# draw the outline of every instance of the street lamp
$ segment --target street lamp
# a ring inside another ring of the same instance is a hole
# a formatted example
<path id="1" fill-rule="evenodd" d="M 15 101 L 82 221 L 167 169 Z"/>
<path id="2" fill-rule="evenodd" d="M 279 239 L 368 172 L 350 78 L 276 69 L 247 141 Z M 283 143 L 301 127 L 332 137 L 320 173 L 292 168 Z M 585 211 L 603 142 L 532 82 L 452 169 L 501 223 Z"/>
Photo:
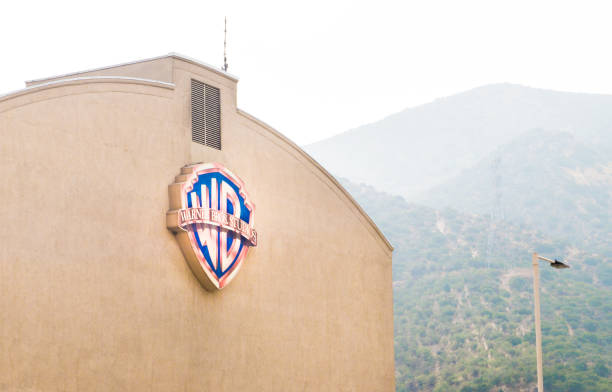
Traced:
<path id="1" fill-rule="evenodd" d="M 540 305 L 539 272 L 539 260 L 543 260 L 549 262 L 550 266 L 557 269 L 563 269 L 571 267 L 569 265 L 561 261 L 553 260 L 540 256 L 534 252 L 532 258 L 532 262 L 534 277 L 533 285 L 534 291 L 534 307 L 535 319 L 536 341 L 537 370 L 538 388 L 538 392 L 543 392 L 543 381 L 542 358 L 541 324 L 540 319 Z"/>

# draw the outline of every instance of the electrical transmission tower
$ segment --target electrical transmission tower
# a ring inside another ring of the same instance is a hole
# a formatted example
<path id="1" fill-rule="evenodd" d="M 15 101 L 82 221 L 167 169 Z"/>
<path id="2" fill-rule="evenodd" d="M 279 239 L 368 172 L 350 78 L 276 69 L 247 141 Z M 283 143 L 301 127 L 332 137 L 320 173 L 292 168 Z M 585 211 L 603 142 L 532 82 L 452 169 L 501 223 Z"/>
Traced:
<path id="1" fill-rule="evenodd" d="M 498 251 L 501 245 L 500 240 L 500 226 L 505 217 L 502 206 L 502 177 L 500 168 L 501 164 L 501 156 L 498 156 L 493 159 L 490 169 L 492 187 L 490 187 L 492 197 L 489 216 L 489 226 L 487 238 L 486 252 L 487 268 L 489 268 L 494 252 Z M 504 266 L 508 265 L 504 262 Z"/>

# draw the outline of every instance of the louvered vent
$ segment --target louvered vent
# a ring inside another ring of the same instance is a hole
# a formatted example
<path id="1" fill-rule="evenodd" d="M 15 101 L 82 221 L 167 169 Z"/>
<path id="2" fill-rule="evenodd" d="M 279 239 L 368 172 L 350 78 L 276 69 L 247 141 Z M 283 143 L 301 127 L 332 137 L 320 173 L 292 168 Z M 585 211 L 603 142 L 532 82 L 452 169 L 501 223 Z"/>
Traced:
<path id="1" fill-rule="evenodd" d="M 192 141 L 221 150 L 221 140 L 220 89 L 192 79 L 191 82 Z"/>

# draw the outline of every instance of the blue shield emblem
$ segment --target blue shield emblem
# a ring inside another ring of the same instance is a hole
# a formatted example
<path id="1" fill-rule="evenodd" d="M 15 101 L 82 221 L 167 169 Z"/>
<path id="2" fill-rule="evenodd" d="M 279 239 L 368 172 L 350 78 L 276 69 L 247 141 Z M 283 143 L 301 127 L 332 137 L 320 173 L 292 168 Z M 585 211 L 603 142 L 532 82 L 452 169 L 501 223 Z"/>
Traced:
<path id="1" fill-rule="evenodd" d="M 257 234 L 254 228 L 254 207 L 241 179 L 218 163 L 192 165 L 182 169 L 182 174 L 177 177 L 177 181 L 169 187 L 171 209 L 168 213 L 168 227 L 177 233 L 183 250 L 193 271 L 206 288 L 222 289 L 233 279 L 240 268 L 249 248 L 257 245 Z M 208 280 L 202 282 L 204 274 Z"/>

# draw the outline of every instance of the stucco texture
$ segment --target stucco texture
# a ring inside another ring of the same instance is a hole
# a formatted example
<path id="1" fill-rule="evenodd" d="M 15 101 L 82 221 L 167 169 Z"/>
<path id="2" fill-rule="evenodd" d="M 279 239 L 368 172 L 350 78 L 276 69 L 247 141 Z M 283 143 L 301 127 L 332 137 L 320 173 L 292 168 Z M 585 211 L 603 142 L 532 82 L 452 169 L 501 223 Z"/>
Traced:
<path id="1" fill-rule="evenodd" d="M 368 218 L 334 180 L 295 145 L 264 124 L 236 108 L 236 80 L 190 61 L 170 57 L 148 63 L 145 75 L 167 74 L 166 82 L 120 79 L 121 69 L 103 71 L 106 77 L 59 81 L 0 98 L 0 272 L 0 391 L 394 391 L 391 248 Z M 255 227 L 259 234 L 258 247 L 251 249 L 239 274 L 224 290 L 213 292 L 205 291 L 188 266 L 173 233 L 165 227 L 169 187 L 182 166 L 197 162 L 220 162 L 242 178 L 255 205 Z M 221 88 L 223 147 L 220 151 L 191 142 L 189 87 L 191 77 Z"/>

